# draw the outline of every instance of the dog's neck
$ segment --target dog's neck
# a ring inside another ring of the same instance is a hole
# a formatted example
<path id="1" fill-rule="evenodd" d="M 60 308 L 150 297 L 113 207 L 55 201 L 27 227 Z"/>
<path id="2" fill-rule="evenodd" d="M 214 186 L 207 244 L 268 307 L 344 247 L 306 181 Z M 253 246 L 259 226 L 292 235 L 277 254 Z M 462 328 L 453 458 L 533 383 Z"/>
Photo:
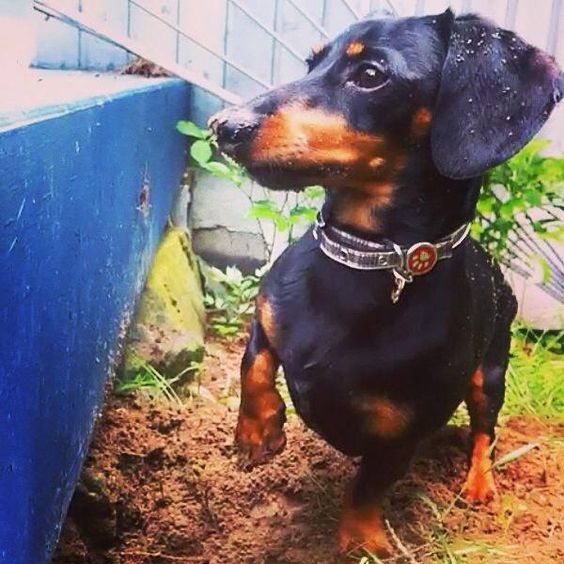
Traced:
<path id="1" fill-rule="evenodd" d="M 432 162 L 429 147 L 418 146 L 409 151 L 405 166 L 393 181 L 389 183 L 375 184 L 376 189 L 364 192 L 353 189 L 340 188 L 327 191 L 327 196 L 324 206 L 324 216 L 339 227 L 361 236 L 376 240 L 388 239 L 403 245 L 409 245 L 419 241 L 434 241 L 449 234 L 462 224 L 471 220 L 474 215 L 482 179 L 454 180 L 443 177 L 438 172 Z"/>

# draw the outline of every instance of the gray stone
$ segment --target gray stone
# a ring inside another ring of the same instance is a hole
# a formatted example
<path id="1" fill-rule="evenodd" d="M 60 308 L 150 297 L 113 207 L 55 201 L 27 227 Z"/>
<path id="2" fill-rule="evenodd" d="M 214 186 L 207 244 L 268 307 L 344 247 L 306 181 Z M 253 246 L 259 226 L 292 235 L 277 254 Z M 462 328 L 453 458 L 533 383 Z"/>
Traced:
<path id="1" fill-rule="evenodd" d="M 132 380 L 142 370 L 145 363 L 150 364 L 167 378 L 175 378 L 182 373 L 183 377 L 181 384 L 192 375 L 192 371 L 185 370 L 202 361 L 204 351 L 205 317 L 200 272 L 193 253 L 189 233 L 179 228 L 169 228 L 162 240 L 153 262 L 146 285 L 137 308 L 136 314 L 128 334 L 121 376 L 122 380 Z"/>
<path id="2" fill-rule="evenodd" d="M 192 228 L 194 249 L 207 262 L 219 268 L 235 265 L 246 273 L 252 272 L 268 260 L 268 251 L 261 224 L 254 218 L 249 217 L 251 203 L 245 193 L 231 182 L 208 174 L 198 173 L 193 184 L 193 195 L 190 224 Z M 249 180 L 245 189 L 250 192 L 254 188 Z"/>
<path id="3" fill-rule="evenodd" d="M 210 264 L 223 270 L 228 266 L 236 265 L 244 274 L 252 273 L 258 268 L 265 264 L 267 257 L 267 248 L 264 240 L 260 234 L 232 231 L 222 227 L 194 230 L 193 239 L 194 251 Z"/>

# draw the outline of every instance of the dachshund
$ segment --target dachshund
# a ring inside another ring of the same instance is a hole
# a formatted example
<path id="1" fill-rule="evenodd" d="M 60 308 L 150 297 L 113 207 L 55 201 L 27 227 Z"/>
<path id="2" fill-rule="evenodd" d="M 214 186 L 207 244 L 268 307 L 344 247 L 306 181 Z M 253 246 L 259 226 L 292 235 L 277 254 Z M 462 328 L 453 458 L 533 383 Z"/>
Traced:
<path id="1" fill-rule="evenodd" d="M 564 77 L 552 57 L 476 14 L 456 16 L 449 10 L 436 16 L 372 19 L 357 22 L 334 40 L 313 50 L 305 77 L 273 89 L 239 107 L 226 108 L 209 120 L 220 150 L 245 167 L 258 183 L 276 190 L 298 190 L 314 184 L 323 186 L 327 195 L 316 223 L 278 258 L 262 282 L 241 369 L 241 400 L 235 441 L 249 466 L 263 462 L 285 447 L 285 405 L 275 383 L 278 368 L 282 365 L 292 401 L 303 422 L 339 451 L 360 458 L 359 470 L 345 498 L 337 541 L 342 552 L 361 547 L 380 556 L 391 552 L 383 521 L 382 500 L 386 491 L 406 470 L 418 443 L 446 424 L 461 402 L 467 404 L 471 425 L 470 469 L 464 487 L 468 501 L 485 502 L 496 494 L 491 458 L 496 420 L 504 398 L 504 381 L 510 346 L 510 326 L 516 314 L 517 302 L 501 271 L 484 249 L 466 235 L 474 215 L 484 172 L 516 154 L 541 127 L 564 92 Z"/>

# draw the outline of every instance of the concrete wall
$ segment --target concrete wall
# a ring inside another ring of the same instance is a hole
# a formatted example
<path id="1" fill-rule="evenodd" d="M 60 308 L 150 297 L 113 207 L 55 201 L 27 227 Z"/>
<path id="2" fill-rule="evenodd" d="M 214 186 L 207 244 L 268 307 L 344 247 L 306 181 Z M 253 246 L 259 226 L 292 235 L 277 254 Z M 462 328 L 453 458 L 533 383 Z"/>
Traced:
<path id="1" fill-rule="evenodd" d="M 44 92 L 30 111 L 24 105 L 0 116 L 0 362 L 0 564 L 42 564 L 48 562 L 85 455 L 90 433 L 123 330 L 144 280 L 186 166 L 186 139 L 175 131 L 175 122 L 187 114 L 190 88 L 184 81 L 95 77 L 49 71 L 30 75 L 30 88 Z M 85 80 L 83 95 L 70 100 L 64 86 L 76 85 Z"/>

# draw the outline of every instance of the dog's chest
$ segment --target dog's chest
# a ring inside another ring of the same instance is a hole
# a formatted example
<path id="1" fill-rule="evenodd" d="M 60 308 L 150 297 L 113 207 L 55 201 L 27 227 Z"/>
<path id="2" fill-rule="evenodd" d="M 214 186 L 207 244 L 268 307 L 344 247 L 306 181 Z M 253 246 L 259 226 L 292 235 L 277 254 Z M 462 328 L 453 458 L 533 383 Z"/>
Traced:
<path id="1" fill-rule="evenodd" d="M 491 324 L 492 303 L 475 276 L 468 276 L 464 255 L 458 255 L 437 265 L 431 273 L 420 277 L 406 287 L 398 303 L 393 305 L 389 296 L 394 282 L 389 272 L 359 272 L 339 265 L 307 249 L 279 265 L 266 290 L 275 314 L 274 340 L 296 409 L 306 422 L 342 451 L 353 453 L 367 436 L 394 438 L 431 430 L 444 423 L 463 397 L 468 379 L 482 353 L 487 339 L 483 329 Z"/>
<path id="2" fill-rule="evenodd" d="M 424 309 L 414 316 L 412 312 L 405 316 L 382 318 L 368 314 L 358 318 L 355 323 L 343 319 L 339 321 L 327 319 L 309 334 L 298 330 L 287 355 L 282 360 L 290 391 L 297 410 L 304 420 L 338 448 L 346 452 L 354 452 L 356 443 L 370 437 L 388 440 L 399 438 L 442 424 L 462 398 L 470 369 L 474 352 L 463 316 L 451 316 L 435 306 L 429 310 Z"/>

